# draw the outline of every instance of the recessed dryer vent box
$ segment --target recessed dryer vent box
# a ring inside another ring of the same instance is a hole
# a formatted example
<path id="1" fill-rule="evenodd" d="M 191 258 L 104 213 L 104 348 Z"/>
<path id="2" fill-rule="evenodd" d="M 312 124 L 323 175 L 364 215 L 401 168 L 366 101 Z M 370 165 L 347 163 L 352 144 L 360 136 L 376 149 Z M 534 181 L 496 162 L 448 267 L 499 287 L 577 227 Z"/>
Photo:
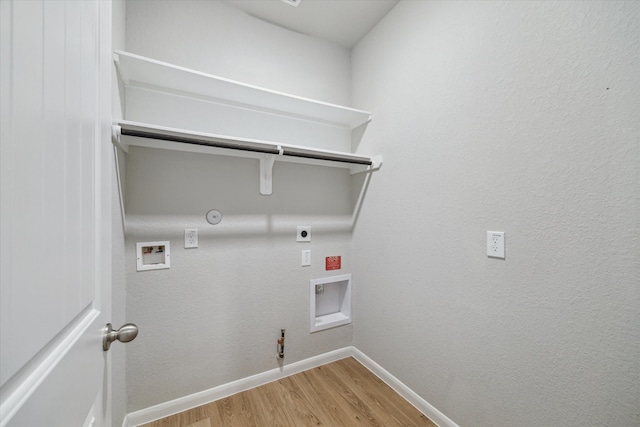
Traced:
<path id="1" fill-rule="evenodd" d="M 351 274 L 336 276 L 310 280 L 310 333 L 347 324 L 352 323 L 351 306 Z"/>

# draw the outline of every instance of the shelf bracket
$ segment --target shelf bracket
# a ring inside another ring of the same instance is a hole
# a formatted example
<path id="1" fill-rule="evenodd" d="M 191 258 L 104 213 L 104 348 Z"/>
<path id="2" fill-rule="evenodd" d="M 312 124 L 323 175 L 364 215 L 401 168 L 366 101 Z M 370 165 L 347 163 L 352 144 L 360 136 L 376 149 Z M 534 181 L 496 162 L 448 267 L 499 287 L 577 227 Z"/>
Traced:
<path id="1" fill-rule="evenodd" d="M 364 173 L 368 173 L 372 172 L 377 171 L 382 167 L 383 160 L 382 155 L 378 155 L 371 158 L 371 165 L 367 167 L 363 167 L 362 165 L 352 166 L 350 171 L 351 175 L 354 175 Z"/>
<path id="2" fill-rule="evenodd" d="M 112 141 L 114 146 L 126 152 L 130 146 L 137 146 L 151 148 L 160 148 L 173 150 L 245 157 L 259 160 L 259 177 L 260 195 L 272 195 L 273 168 L 276 160 L 284 160 L 297 163 L 326 165 L 351 169 L 351 174 L 372 172 L 380 169 L 382 162 L 382 156 L 371 157 L 349 153 L 287 145 L 270 142 L 196 132 L 141 123 L 120 120 L 112 126 Z M 154 143 L 147 142 L 150 138 Z"/>
<path id="3" fill-rule="evenodd" d="M 122 134 L 122 130 L 120 125 L 116 124 L 112 125 L 112 143 L 126 153 L 128 153 L 128 145 L 124 143 L 123 142 L 121 138 Z"/>
<path id="4" fill-rule="evenodd" d="M 121 138 L 122 136 L 122 127 L 114 123 L 111 128 L 112 132 L 112 139 L 114 156 L 115 168 L 120 206 L 123 231 L 124 233 L 126 231 L 124 198 L 124 193 L 122 175 L 118 153 L 118 149 L 121 149 L 123 152 L 128 153 L 128 145 L 124 143 Z"/>
<path id="5" fill-rule="evenodd" d="M 260 158 L 260 195 L 272 195 L 272 176 L 273 166 L 275 161 L 276 155 L 274 154 L 267 154 Z M 283 150 L 281 146 L 278 146 L 279 155 L 283 155 Z"/>

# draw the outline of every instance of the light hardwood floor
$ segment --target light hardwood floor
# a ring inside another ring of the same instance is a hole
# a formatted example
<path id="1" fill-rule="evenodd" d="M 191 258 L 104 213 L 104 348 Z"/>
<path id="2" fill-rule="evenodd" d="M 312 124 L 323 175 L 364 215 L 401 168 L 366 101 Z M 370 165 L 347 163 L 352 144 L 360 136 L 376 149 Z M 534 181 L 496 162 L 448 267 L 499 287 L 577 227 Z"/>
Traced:
<path id="1" fill-rule="evenodd" d="M 254 426 L 259 427 L 282 426 L 292 427 L 307 426 L 345 427 L 352 426 L 437 426 L 434 423 L 353 358 L 350 357 L 291 376 L 148 424 L 142 427 L 245 427 Z"/>

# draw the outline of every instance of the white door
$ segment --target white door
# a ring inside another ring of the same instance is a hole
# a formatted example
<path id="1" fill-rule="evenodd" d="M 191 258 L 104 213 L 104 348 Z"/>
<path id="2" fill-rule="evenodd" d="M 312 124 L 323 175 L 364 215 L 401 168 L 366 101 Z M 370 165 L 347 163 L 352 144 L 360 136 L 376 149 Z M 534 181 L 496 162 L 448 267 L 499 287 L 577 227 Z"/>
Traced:
<path id="1" fill-rule="evenodd" d="M 108 353 L 102 351 L 102 333 L 110 315 L 110 223 L 110 174 L 112 165 L 109 158 L 111 5 L 108 1 L 0 0 L 0 82 L 1 86 L 0 219 L 1 246 L 0 259 L 0 425 L 16 427 L 72 427 L 108 425 Z"/>

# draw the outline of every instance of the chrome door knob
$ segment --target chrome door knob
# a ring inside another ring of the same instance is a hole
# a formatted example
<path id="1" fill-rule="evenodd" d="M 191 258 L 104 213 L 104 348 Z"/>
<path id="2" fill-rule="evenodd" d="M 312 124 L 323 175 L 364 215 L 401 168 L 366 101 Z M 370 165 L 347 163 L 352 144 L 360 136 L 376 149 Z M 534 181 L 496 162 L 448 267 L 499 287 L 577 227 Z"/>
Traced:
<path id="1" fill-rule="evenodd" d="M 136 324 L 130 323 L 125 324 L 121 328 L 117 330 L 113 330 L 111 322 L 106 325 L 107 330 L 104 335 L 103 340 L 103 350 L 106 351 L 110 349 L 110 344 L 116 340 L 124 343 L 129 342 L 135 339 L 138 334 L 138 328 Z"/>

